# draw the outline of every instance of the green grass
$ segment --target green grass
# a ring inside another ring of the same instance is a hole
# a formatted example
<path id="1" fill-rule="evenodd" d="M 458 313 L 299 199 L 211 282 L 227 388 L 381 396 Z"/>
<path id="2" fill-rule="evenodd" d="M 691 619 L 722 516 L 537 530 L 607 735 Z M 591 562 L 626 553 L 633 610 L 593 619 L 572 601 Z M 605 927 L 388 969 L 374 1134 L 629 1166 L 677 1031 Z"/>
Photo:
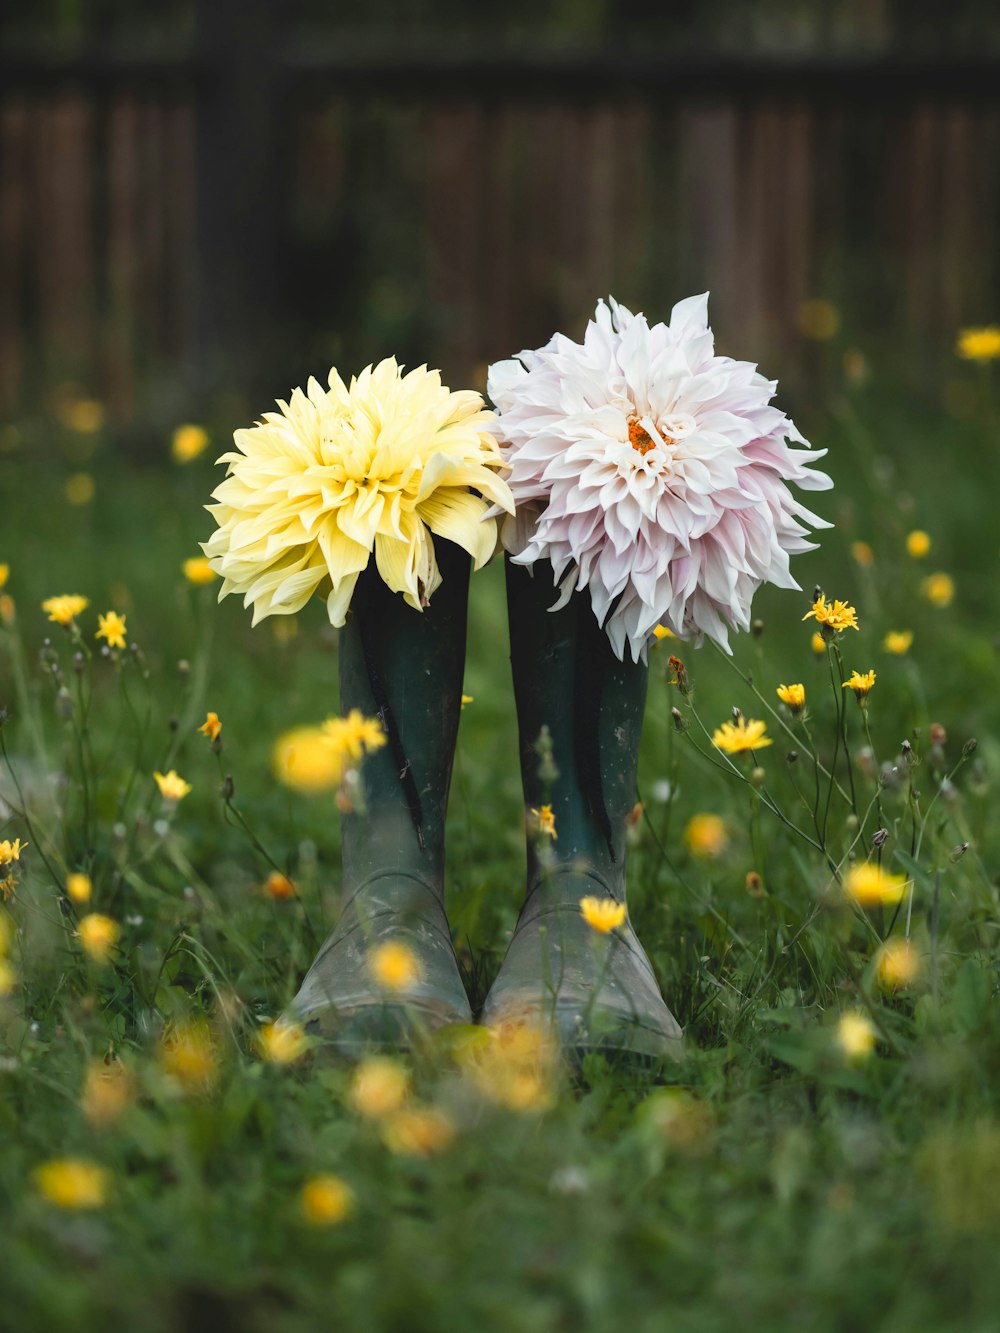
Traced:
<path id="1" fill-rule="evenodd" d="M 687 1058 L 665 1070 L 630 1074 L 595 1061 L 560 1081 L 553 1107 L 520 1114 L 474 1094 L 462 1061 L 444 1045 L 414 1060 L 415 1096 L 449 1116 L 455 1141 L 428 1159 L 397 1153 L 349 1106 L 349 1070 L 312 1056 L 284 1068 L 260 1060 L 254 1038 L 262 1020 L 280 1012 L 338 909 L 338 826 L 332 799 L 294 797 L 274 783 L 268 757 L 279 732 L 336 711 L 337 643 L 314 605 L 287 642 L 179 575 L 210 523 L 200 510 L 213 481 L 204 458 L 184 469 L 130 465 L 104 440 L 82 440 L 27 422 L 0 458 L 0 562 L 8 561 L 17 622 L 0 631 L 0 701 L 11 709 L 2 734 L 17 780 L 1 772 L 0 838 L 29 838 L 7 913 L 14 986 L 0 1005 L 0 1305 L 4 1325 L 19 1328 L 449 1329 L 995 1329 L 1000 1225 L 1000 1006 L 997 1002 L 998 850 L 997 544 L 991 505 L 1000 477 L 995 418 L 986 410 L 962 421 L 875 390 L 835 402 L 809 433 L 828 446 L 837 488 L 818 505 L 838 526 L 795 570 L 806 592 L 760 594 L 761 634 L 737 641 L 735 657 L 681 647 L 694 695 L 667 684 L 667 643 L 655 648 L 639 785 L 645 808 L 630 855 L 631 913 L 687 1037 Z M 466 693 L 449 820 L 449 903 L 473 997 L 485 994 L 517 912 L 523 872 L 523 829 L 500 565 L 474 577 Z M 912 987 L 886 995 L 873 977 L 880 936 L 903 933 L 908 910 L 861 913 L 846 904 L 832 869 L 865 854 L 877 826 L 876 793 L 889 834 L 883 863 L 914 879 L 910 933 L 924 965 Z M 843 703 L 860 819 L 835 792 L 825 838 L 816 833 L 809 745 L 769 714 L 778 682 L 805 683 L 818 758 L 829 768 Z M 810 649 L 811 622 L 802 623 L 814 582 L 857 605 L 861 629 L 840 641 L 846 669 L 878 670 L 869 710 L 874 757 L 866 764 L 860 711 Z M 69 639 L 40 614 L 41 598 L 67 590 L 92 599 L 81 623 L 92 636 L 98 611 L 118 604 L 142 653 L 121 670 L 97 658 L 75 671 Z M 202 1094 L 178 1089 L 158 1055 L 165 1025 L 205 1017 L 217 1041 L 216 1081 Z M 721 769 L 705 738 L 736 706 L 769 722 L 763 790 Z M 95 907 L 122 923 L 121 951 L 104 967 L 85 960 L 73 935 L 77 911 L 61 893 L 64 870 L 87 866 L 95 879 Z M 69 1155 L 100 1163 L 112 1183 L 103 1208 L 72 1212 L 43 1199 L 32 1176 L 39 1163 Z M 88 1068 L 113 1053 L 131 1073 L 131 1099 L 114 1124 L 93 1125 L 79 1102 Z M 353 1213 L 337 1226 L 310 1227 L 299 1214 L 300 1187 L 318 1171 L 340 1175 L 357 1196 Z M 234 804 L 270 857 L 295 878 L 301 901 L 276 903 L 260 891 L 270 867 L 218 796 L 223 775 L 233 774 Z M 854 1008 L 869 1013 L 879 1039 L 868 1059 L 848 1061 L 835 1039 L 837 1018 Z M 725 818 L 729 845 L 716 859 L 696 858 L 683 839 L 691 815 L 708 810 Z M 173 765 L 194 788 L 166 820 L 150 774 Z M 61 497 L 66 475 L 85 466 L 97 479 L 95 502 L 73 509 Z M 933 608 L 920 593 L 923 577 L 940 568 L 955 578 L 954 603 Z M 195 729 L 210 707 L 224 720 L 221 764 Z M 932 534 L 933 552 L 921 563 L 905 556 L 904 535 L 916 526 Z M 889 628 L 915 632 L 909 655 L 893 658 L 880 645 Z M 768 802 L 824 845 L 819 851 L 767 809 Z M 870 570 L 848 554 L 859 538 L 875 551 Z M 79 751 L 84 705 L 90 754 Z"/>

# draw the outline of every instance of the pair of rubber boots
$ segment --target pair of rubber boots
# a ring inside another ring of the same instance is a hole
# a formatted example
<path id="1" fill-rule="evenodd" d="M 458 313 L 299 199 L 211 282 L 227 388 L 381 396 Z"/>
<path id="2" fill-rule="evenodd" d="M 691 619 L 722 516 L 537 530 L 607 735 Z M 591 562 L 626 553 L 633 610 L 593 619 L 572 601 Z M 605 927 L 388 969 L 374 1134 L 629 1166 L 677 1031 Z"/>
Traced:
<path id="1" fill-rule="evenodd" d="M 536 566 L 534 574 L 507 562 L 511 650 L 525 804 L 529 830 L 527 895 L 506 955 L 479 1019 L 488 1026 L 530 1025 L 547 1030 L 572 1057 L 594 1050 L 650 1061 L 678 1053 L 681 1030 L 664 1003 L 646 955 L 627 920 L 613 932 L 601 934 L 585 921 L 580 904 L 588 896 L 624 904 L 627 818 L 635 804 L 637 758 L 646 691 L 646 666 L 617 660 L 585 597 L 577 594 L 557 613 L 548 610 L 556 598 L 550 566 Z M 460 712 L 465 654 L 469 563 L 466 553 L 441 539 L 436 544 L 443 582 L 423 613 L 408 607 L 371 568 L 361 576 L 340 641 L 341 708 L 380 717 L 388 742 L 363 761 L 364 810 L 342 816 L 343 908 L 340 922 L 319 953 L 291 1006 L 292 1017 L 351 1057 L 368 1048 L 405 1048 L 443 1026 L 473 1022 L 444 907 L 445 814 Z M 386 989 L 373 974 L 373 959 L 386 956 L 385 944 L 402 945 L 416 964 Z M 543 804 L 552 807 L 554 838 L 537 823 Z"/>

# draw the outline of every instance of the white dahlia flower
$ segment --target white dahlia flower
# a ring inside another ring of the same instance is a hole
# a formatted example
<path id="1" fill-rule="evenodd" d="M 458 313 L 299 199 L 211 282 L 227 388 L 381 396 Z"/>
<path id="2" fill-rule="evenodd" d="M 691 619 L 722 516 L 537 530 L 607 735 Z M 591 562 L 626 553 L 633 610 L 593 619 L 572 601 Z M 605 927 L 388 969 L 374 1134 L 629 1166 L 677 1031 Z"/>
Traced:
<path id="1" fill-rule="evenodd" d="M 346 386 L 334 368 L 326 390 L 313 378 L 255 426 L 234 432 L 235 449 L 217 460 L 228 465 L 227 477 L 212 494 L 217 503 L 207 507 L 220 526 L 203 548 L 212 570 L 224 579 L 218 598 L 237 592 L 254 608 L 253 624 L 268 615 L 295 613 L 316 591 L 325 596 L 329 621 L 342 626 L 358 576 L 373 555 L 384 582 L 410 605 L 421 610 L 441 583 L 431 533 L 453 541 L 469 552 L 477 570 L 493 555 L 497 542 L 496 520 L 488 510 L 513 512 L 512 497 L 501 475 L 506 469 L 491 428 L 495 419 L 477 392 L 449 392 L 437 372 L 421 367 L 404 374 L 392 358 L 364 370 Z"/>
<path id="2" fill-rule="evenodd" d="M 499 412 L 498 434 L 518 512 L 502 524 L 501 540 L 516 564 L 550 560 L 564 605 L 575 590 L 589 589 L 595 615 L 605 627 L 617 657 L 645 658 L 647 642 L 657 624 L 698 642 L 706 634 L 728 650 L 727 626 L 748 629 L 752 596 L 763 582 L 797 589 L 789 570 L 789 555 L 811 549 L 808 529 L 831 526 L 796 501 L 786 483 L 813 490 L 831 487 L 829 477 L 806 466 L 826 453 L 791 447 L 806 442 L 783 412 L 770 405 L 777 383 L 764 379 L 752 364 L 715 354 L 705 294 L 677 303 L 668 324 L 653 324 L 613 301 L 599 304 L 580 345 L 557 333 L 546 346 L 490 367 L 488 391 Z"/>

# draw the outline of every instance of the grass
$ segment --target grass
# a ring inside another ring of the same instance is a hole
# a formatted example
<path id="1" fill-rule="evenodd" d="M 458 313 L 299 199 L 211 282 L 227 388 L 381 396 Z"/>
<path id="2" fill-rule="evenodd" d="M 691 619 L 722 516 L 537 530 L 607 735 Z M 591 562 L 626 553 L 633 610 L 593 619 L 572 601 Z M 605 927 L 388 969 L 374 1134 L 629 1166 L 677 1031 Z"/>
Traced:
<path id="1" fill-rule="evenodd" d="M 413 1101 L 444 1116 L 453 1138 L 412 1154 L 356 1108 L 350 1070 L 311 1056 L 283 1065 L 260 1058 L 258 1032 L 284 1005 L 338 908 L 338 826 L 332 799 L 293 797 L 272 780 L 269 753 L 279 732 L 336 711 L 336 641 L 314 606 L 289 639 L 183 580 L 179 567 L 208 527 L 199 509 L 212 483 L 204 457 L 184 468 L 127 464 L 105 439 L 26 422 L 4 435 L 0 482 L 7 502 L 0 546 L 17 617 L 0 630 L 0 698 L 11 710 L 1 733 L 11 764 L 0 776 L 0 838 L 28 838 L 6 910 L 8 993 L 0 1002 L 0 1310 L 18 1330 L 95 1327 L 301 1329 L 331 1324 L 360 1329 L 764 1328 L 994 1329 L 999 1299 L 1000 1007 L 997 1003 L 997 834 L 996 546 L 990 502 L 1000 479 L 995 420 L 987 407 L 959 419 L 876 388 L 837 395 L 810 435 L 829 446 L 837 488 L 820 506 L 838 525 L 795 570 L 806 593 L 761 592 L 761 632 L 738 641 L 732 662 L 710 649 L 680 649 L 694 692 L 668 684 L 667 642 L 654 649 L 640 779 L 644 810 L 630 855 L 631 913 L 688 1039 L 683 1063 L 631 1074 L 591 1060 L 577 1078 L 559 1077 L 549 1105 L 513 1111 L 469 1080 L 468 1034 L 412 1059 Z M 483 998 L 516 915 L 523 872 L 523 832 L 500 565 L 474 579 L 466 691 L 449 822 L 449 903 L 472 993 Z M 73 643 L 38 610 L 42 598 L 66 590 L 92 599 L 80 621 L 90 648 L 98 610 L 118 606 L 140 653 L 73 664 Z M 900 909 L 853 907 L 839 886 L 851 858 L 865 859 L 878 826 L 888 829 L 881 862 L 913 884 Z M 120 947 L 104 965 L 87 958 L 73 932 L 81 911 L 63 893 L 67 868 L 93 875 L 93 908 L 120 923 Z M 38 1188 L 37 1166 L 72 1156 L 105 1171 L 102 1207 L 59 1208 Z M 736 707 L 768 724 L 762 786 L 738 757 L 731 772 L 706 738 Z M 812 654 L 812 584 L 857 605 L 861 631 L 845 631 L 837 653 Z M 302 1185 L 321 1172 L 347 1182 L 355 1202 L 342 1220 L 320 1226 L 302 1213 Z M 881 939 L 907 929 L 922 967 L 910 985 L 886 991 L 875 977 Z M 727 839 L 714 856 L 695 854 L 684 834 L 696 813 L 720 815 Z M 873 1026 L 874 1049 L 850 1059 L 837 1037 L 840 1017 L 856 1010 Z M 810 734 L 777 703 L 776 685 L 801 681 L 807 690 Z M 867 717 L 831 677 L 876 668 Z M 171 813 L 150 775 L 175 766 L 194 788 Z M 270 858 L 294 879 L 300 899 L 279 902 L 262 891 Z M 67 505 L 62 485 L 83 468 L 97 480 L 91 504 Z M 934 569 L 955 578 L 954 602 L 934 607 L 921 590 Z M 220 757 L 195 730 L 210 708 L 224 720 Z M 122 1067 L 127 1077 L 101 1103 L 94 1070 Z M 905 534 L 925 528 L 934 546 L 920 562 L 906 555 Z M 885 652 L 885 633 L 913 630 L 906 656 Z M 828 782 L 810 755 L 838 776 L 825 817 Z M 850 555 L 857 540 L 873 548 L 870 566 Z M 218 793 L 231 773 L 231 807 Z"/>

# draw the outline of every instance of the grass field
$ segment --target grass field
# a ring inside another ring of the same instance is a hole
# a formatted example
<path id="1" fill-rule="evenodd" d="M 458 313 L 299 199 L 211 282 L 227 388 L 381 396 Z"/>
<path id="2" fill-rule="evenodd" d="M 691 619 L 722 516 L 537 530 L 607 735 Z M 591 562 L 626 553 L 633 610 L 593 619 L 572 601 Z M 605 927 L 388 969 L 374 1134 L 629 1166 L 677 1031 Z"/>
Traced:
<path id="1" fill-rule="evenodd" d="M 1000 1304 L 1000 1008 L 997 1004 L 1000 710 L 996 660 L 998 431 L 983 379 L 951 369 L 960 415 L 872 384 L 832 393 L 827 411 L 802 425 L 829 453 L 836 487 L 817 507 L 838 525 L 795 569 L 804 593 L 761 592 L 759 633 L 736 642 L 734 658 L 665 641 L 654 648 L 630 879 L 630 912 L 686 1036 L 686 1058 L 661 1070 L 626 1073 L 595 1060 L 513 1097 L 504 1078 L 484 1078 L 470 1034 L 453 1034 L 411 1061 L 404 1109 L 382 1113 L 359 1093 L 352 1071 L 310 1052 L 261 1051 L 260 1033 L 288 1000 L 338 907 L 338 816 L 332 797 L 302 798 L 274 781 L 269 756 L 279 733 L 336 712 L 337 640 L 316 605 L 279 631 L 185 580 L 180 568 L 207 533 L 214 446 L 185 466 L 124 462 L 107 433 L 26 420 L 0 436 L 0 563 L 10 565 L 0 616 L 0 705 L 7 703 L 0 791 L 0 839 L 29 843 L 8 865 L 8 900 L 0 912 L 0 1325 L 16 1329 L 408 1329 L 996 1329 Z M 473 578 L 466 694 L 449 819 L 449 905 L 474 1002 L 486 994 L 520 903 L 524 838 L 500 562 Z M 774 746 L 758 752 L 763 775 L 724 760 L 707 738 L 737 707 L 765 721 Z M 842 886 L 882 828 L 881 866 L 908 881 L 900 902 L 859 906 Z M 812 586 L 856 605 L 860 628 L 813 652 Z M 59 592 L 90 598 L 78 621 L 89 657 L 39 607 Z M 113 607 L 126 616 L 130 649 L 109 659 L 97 652 L 97 614 Z M 105 960 L 75 932 L 87 913 L 111 917 L 121 934 Z M 180 802 L 164 803 L 151 776 L 175 768 L 192 786 Z M 807 723 L 778 703 L 776 686 L 803 683 Z M 865 713 L 840 680 L 876 669 Z M 275 865 L 295 882 L 297 898 L 275 897 L 264 888 Z M 197 729 L 211 709 L 223 720 L 219 756 Z M 72 902 L 66 876 L 89 873 L 91 901 Z M 670 650 L 682 657 L 693 691 L 671 684 Z M 886 649 L 888 632 L 912 631 L 905 653 Z M 926 555 L 907 550 L 914 529 L 930 536 Z M 911 942 L 886 961 L 884 940 Z"/>

